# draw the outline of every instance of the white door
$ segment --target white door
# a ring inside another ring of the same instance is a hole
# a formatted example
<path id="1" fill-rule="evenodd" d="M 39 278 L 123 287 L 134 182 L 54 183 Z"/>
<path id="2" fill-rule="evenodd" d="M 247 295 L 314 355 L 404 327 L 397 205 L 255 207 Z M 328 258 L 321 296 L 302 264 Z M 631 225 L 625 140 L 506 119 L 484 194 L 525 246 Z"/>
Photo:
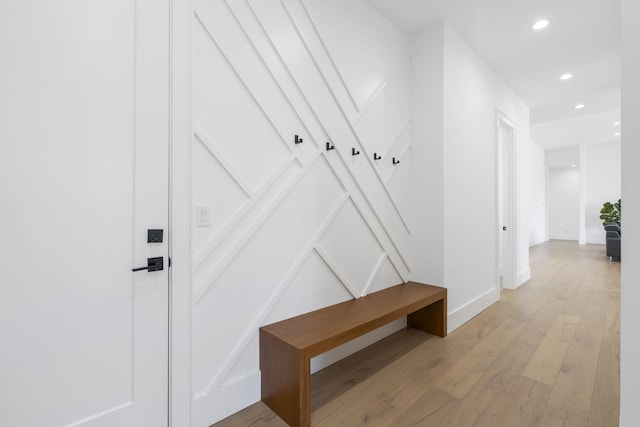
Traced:
<path id="1" fill-rule="evenodd" d="M 0 426 L 167 426 L 168 398 L 168 116 L 169 0 L 110 0 L 80 1 L 21 0 L 0 2 L 0 227 Z M 132 273 L 132 268 L 146 265 L 149 257 L 163 257 L 164 271 Z M 163 243 L 147 243 L 147 229 L 164 229 Z"/>
<path id="2" fill-rule="evenodd" d="M 503 115 L 499 114 L 497 127 L 498 143 L 498 217 L 498 234 L 498 274 L 501 287 L 511 289 L 516 289 L 515 244 L 515 175 L 514 171 L 515 155 L 515 124 Z"/>

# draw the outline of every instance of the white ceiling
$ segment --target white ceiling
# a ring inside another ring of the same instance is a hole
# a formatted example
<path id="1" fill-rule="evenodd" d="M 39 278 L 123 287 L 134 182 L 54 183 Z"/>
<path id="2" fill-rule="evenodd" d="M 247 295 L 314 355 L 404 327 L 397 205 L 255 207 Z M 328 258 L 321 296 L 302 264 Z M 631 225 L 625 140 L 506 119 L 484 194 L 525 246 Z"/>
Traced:
<path id="1" fill-rule="evenodd" d="M 530 127 L 530 138 L 546 149 L 553 149 L 570 146 L 575 146 L 581 144 L 596 144 L 614 142 L 619 142 L 622 137 L 614 135 L 621 131 L 621 125 L 613 125 L 621 120 L 619 111 L 615 111 L 554 121 L 541 123 Z"/>
<path id="2" fill-rule="evenodd" d="M 384 0 L 366 0 L 373 6 L 409 33 L 414 33 L 438 21 L 444 20 L 465 39 L 521 98 L 531 109 L 531 124 L 582 117 L 590 117 L 606 112 L 620 112 L 620 0 Z M 542 17 L 549 19 L 551 23 L 545 30 L 536 32 L 531 29 L 533 22 Z M 562 82 L 558 77 L 566 72 L 573 73 L 574 79 Z M 587 105 L 582 111 L 573 108 L 578 102 Z M 542 145 L 548 145 L 547 141 L 535 140 Z"/>

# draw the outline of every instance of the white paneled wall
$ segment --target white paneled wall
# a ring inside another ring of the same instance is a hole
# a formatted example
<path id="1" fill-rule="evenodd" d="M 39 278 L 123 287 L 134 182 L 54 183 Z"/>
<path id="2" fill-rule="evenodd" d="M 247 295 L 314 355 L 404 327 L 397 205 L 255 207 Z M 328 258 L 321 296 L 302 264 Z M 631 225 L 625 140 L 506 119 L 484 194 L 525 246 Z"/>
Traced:
<path id="1" fill-rule="evenodd" d="M 193 246 L 192 366 L 193 422 L 195 426 L 208 425 L 259 399 L 258 328 L 262 325 L 370 293 L 407 280 L 411 269 L 411 231 L 408 224 L 411 143 L 410 66 L 408 37 L 362 0 L 202 0 L 194 2 L 192 29 L 192 174 Z M 402 325 L 401 321 L 378 333 L 383 335 Z M 337 357 L 314 363 L 317 369 Z M 295 134 L 304 140 L 295 145 Z M 327 142 L 336 149 L 326 151 Z"/>

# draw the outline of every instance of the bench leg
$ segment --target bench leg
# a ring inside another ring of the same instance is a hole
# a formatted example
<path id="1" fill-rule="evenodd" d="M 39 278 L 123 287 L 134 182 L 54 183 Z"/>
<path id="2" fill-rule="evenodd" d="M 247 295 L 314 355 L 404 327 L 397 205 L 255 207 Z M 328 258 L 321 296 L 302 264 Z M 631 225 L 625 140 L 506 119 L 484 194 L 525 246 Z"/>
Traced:
<path id="1" fill-rule="evenodd" d="M 407 326 L 433 334 L 442 337 L 446 337 L 447 333 L 447 305 L 446 296 L 444 298 L 429 305 L 407 316 Z"/>
<path id="2" fill-rule="evenodd" d="M 261 399 L 268 406 L 289 425 L 293 427 L 310 427 L 310 358 L 297 349 L 287 344 L 260 329 L 260 358 L 261 380 Z"/>

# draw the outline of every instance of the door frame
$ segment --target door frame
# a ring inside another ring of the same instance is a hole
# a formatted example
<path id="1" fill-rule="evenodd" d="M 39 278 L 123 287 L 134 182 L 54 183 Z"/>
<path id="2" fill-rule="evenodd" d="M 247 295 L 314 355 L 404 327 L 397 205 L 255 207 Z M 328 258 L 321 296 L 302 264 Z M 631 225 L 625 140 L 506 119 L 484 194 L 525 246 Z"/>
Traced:
<path id="1" fill-rule="evenodd" d="M 170 0 L 170 68 L 169 72 L 170 88 L 170 204 L 170 240 L 169 255 L 172 260 L 169 284 L 169 426 L 191 426 L 191 406 L 192 402 L 191 379 L 191 259 L 191 184 L 190 180 L 191 170 L 191 40 L 192 0 Z"/>
<path id="2" fill-rule="evenodd" d="M 517 278 L 516 258 L 517 238 L 516 195 L 515 187 L 516 181 L 516 150 L 517 130 L 515 122 L 499 110 L 496 110 L 496 244 L 496 277 L 497 287 L 499 291 L 503 288 L 514 289 L 518 287 Z M 511 129 L 513 136 L 509 152 L 505 153 L 500 131 L 503 126 Z M 506 254 L 503 244 L 503 225 L 507 227 L 508 232 L 506 237 L 509 241 L 511 250 Z M 511 273 L 508 278 L 504 278 L 504 272 L 500 269 L 503 264 L 509 264 Z M 505 192 L 509 190 L 509 203 L 505 204 Z M 508 162 L 506 166 L 508 170 L 507 176 L 503 173 L 505 166 L 504 161 Z M 505 184 L 509 184 L 509 189 L 505 191 Z"/>

